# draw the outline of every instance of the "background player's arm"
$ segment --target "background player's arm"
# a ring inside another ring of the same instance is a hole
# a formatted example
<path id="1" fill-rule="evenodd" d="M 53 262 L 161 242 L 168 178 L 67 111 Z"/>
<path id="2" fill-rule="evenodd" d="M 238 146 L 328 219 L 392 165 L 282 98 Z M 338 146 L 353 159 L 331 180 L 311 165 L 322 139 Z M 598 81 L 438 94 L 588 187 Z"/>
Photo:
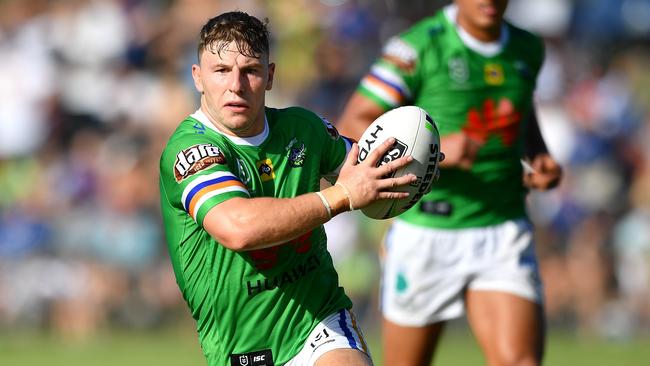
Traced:
<path id="1" fill-rule="evenodd" d="M 533 170 L 524 172 L 524 184 L 529 188 L 540 190 L 546 190 L 556 187 L 560 182 L 562 175 L 562 170 L 559 164 L 550 155 L 540 130 L 536 114 L 533 109 L 530 114 L 525 137 L 525 159 Z"/>
<path id="2" fill-rule="evenodd" d="M 375 102 L 358 92 L 354 92 L 347 104 L 342 115 L 336 125 L 336 127 L 340 134 L 358 141 L 365 130 L 372 122 L 386 111 L 386 110 Z"/>
<path id="3" fill-rule="evenodd" d="M 293 239 L 327 222 L 330 218 L 322 201 L 316 194 L 310 193 L 293 198 L 274 198 L 268 197 L 246 198 L 232 198 L 216 205 L 208 211 L 203 222 L 203 226 L 211 236 L 227 248 L 238 251 L 252 250 L 274 246 Z M 378 199 L 395 199 L 408 197 L 408 193 L 394 192 L 386 192 L 388 188 L 412 183 L 417 178 L 411 174 L 397 178 L 382 178 L 413 160 L 410 156 L 401 158 L 387 164 L 376 167 L 376 162 L 388 151 L 395 139 L 388 139 L 381 147 L 376 149 L 364 162 L 357 164 L 358 146 L 354 144 L 340 172 L 337 182 L 343 185 L 345 189 L 338 185 L 327 188 L 321 191 L 331 208 L 332 216 L 348 210 L 351 201 L 355 209 L 364 207 Z"/>

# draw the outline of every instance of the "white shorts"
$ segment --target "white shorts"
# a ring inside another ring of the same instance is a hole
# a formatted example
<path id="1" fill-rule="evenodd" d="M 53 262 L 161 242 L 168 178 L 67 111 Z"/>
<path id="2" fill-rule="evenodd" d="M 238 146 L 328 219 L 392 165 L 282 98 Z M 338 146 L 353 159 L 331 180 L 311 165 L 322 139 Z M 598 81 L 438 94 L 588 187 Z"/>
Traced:
<path id="1" fill-rule="evenodd" d="M 319 323 L 310 334 L 300 352 L 288 362 L 284 366 L 313 366 L 322 355 L 329 351 L 337 349 L 356 349 L 362 351 L 370 357 L 370 353 L 368 349 L 362 334 L 357 324 L 353 313 L 349 310 L 344 309 L 329 316 Z"/>
<path id="2" fill-rule="evenodd" d="M 381 297 L 382 314 L 390 321 L 405 326 L 423 326 L 459 317 L 464 314 L 464 294 L 466 290 L 487 290 L 505 292 L 539 303 L 543 301 L 542 286 L 538 269 L 531 223 L 525 219 L 519 219 L 492 226 L 454 230 L 434 229 L 412 225 L 399 220 L 395 221 L 385 237 Z"/>

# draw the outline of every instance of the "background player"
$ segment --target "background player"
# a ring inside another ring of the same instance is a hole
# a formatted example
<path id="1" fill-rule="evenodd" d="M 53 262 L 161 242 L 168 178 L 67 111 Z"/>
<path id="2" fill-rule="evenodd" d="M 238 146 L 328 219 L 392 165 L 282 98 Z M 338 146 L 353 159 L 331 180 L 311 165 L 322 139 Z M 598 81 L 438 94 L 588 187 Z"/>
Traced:
<path id="1" fill-rule="evenodd" d="M 536 365 L 542 361 L 544 338 L 542 295 L 531 226 L 525 211 L 526 188 L 548 189 L 558 185 L 562 170 L 548 153 L 538 127 L 533 107 L 533 92 L 544 54 L 543 43 L 539 38 L 504 21 L 508 0 L 458 0 L 434 15 L 416 24 L 385 45 L 382 56 L 373 66 L 349 102 L 338 125 L 343 134 L 357 139 L 373 120 L 387 110 L 405 104 L 414 104 L 426 109 L 438 124 L 442 136 L 441 149 L 446 155 L 440 181 L 421 202 L 394 222 L 386 238 L 382 292 L 384 362 L 388 365 L 429 365 L 446 321 L 461 316 L 466 310 L 470 325 L 490 365 Z M 522 159 L 533 168 L 522 172 Z"/>
<path id="2" fill-rule="evenodd" d="M 170 255 L 179 286 L 197 324 L 202 349 L 210 365 L 314 365 L 371 365 L 367 348 L 349 310 L 352 304 L 341 288 L 328 251 L 322 224 L 341 212 L 363 207 L 377 199 L 406 197 L 406 193 L 381 192 L 393 184 L 402 185 L 414 182 L 414 175 L 382 180 L 385 174 L 409 163 L 411 159 L 402 159 L 378 168 L 374 165 L 390 145 L 391 140 L 375 153 L 371 162 L 356 165 L 358 147 L 339 135 L 334 127 L 314 114 L 301 108 L 275 109 L 265 107 L 265 93 L 272 88 L 274 65 L 269 60 L 268 32 L 263 22 L 243 12 L 229 12 L 210 19 L 202 29 L 198 49 L 199 63 L 191 67 L 195 85 L 201 96 L 201 108 L 181 123 L 168 142 L 160 161 L 161 202 Z M 324 176 L 334 181 L 338 175 L 335 186 L 319 191 L 320 178 Z"/>

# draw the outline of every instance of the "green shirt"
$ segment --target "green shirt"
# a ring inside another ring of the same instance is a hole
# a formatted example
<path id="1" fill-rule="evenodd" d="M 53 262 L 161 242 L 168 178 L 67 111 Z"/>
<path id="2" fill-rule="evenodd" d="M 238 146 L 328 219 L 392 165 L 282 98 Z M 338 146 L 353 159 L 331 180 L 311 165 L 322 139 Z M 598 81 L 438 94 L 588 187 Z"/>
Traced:
<path id="1" fill-rule="evenodd" d="M 418 205 L 401 215 L 400 219 L 417 225 L 442 228 L 463 228 L 497 224 L 509 219 L 525 216 L 525 189 L 522 182 L 522 169 L 520 161 L 523 151 L 523 135 L 532 105 L 532 99 L 538 73 L 543 61 L 543 43 L 538 37 L 504 22 L 500 43 L 493 44 L 493 54 L 485 55 L 466 45 L 454 20 L 455 6 L 450 6 L 431 17 L 425 19 L 387 43 L 380 59 L 376 61 L 368 75 L 362 80 L 359 91 L 386 109 L 406 104 L 414 104 L 426 110 L 437 123 L 441 136 L 461 131 L 473 138 L 484 142 L 470 171 L 455 169 L 442 169 L 440 179 Z M 445 151 L 444 142 L 440 150 Z"/>
<path id="2" fill-rule="evenodd" d="M 322 226 L 288 243 L 262 250 L 235 252 L 221 245 L 203 229 L 202 223 L 208 211 L 219 203 L 234 197 L 294 197 L 305 193 L 318 191 L 321 177 L 336 177 L 350 147 L 350 142 L 339 135 L 329 122 L 306 110 L 299 108 L 277 109 L 265 108 L 267 128 L 261 135 L 245 139 L 225 135 L 216 130 L 203 113 L 198 111 L 180 123 L 163 152 L 160 163 L 160 185 L 162 213 L 166 231 L 169 252 L 179 287 L 196 321 L 201 345 L 210 365 L 227 365 L 230 355 L 270 349 L 276 364 L 282 364 L 297 354 L 315 325 L 327 316 L 341 309 L 351 307 L 351 303 L 338 283 L 338 277 L 327 249 L 325 232 Z"/>

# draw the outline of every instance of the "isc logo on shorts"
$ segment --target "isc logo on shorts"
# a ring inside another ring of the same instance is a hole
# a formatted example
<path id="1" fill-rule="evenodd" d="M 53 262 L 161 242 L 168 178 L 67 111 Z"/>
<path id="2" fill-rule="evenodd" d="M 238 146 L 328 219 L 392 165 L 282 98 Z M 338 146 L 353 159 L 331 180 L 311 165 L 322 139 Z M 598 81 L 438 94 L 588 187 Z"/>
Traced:
<path id="1" fill-rule="evenodd" d="M 274 364 L 271 349 L 256 351 L 243 354 L 231 354 L 230 357 L 231 362 L 231 366 L 274 366 Z"/>

